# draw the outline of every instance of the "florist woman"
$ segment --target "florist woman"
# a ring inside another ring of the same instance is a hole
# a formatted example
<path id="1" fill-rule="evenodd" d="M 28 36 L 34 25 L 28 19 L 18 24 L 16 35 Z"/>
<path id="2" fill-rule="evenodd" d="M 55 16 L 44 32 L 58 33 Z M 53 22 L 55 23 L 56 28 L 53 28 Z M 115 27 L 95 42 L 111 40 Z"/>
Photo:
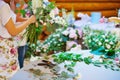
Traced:
<path id="1" fill-rule="evenodd" d="M 24 30 L 26 28 L 27 28 L 28 25 L 35 22 L 35 16 L 31 16 L 29 19 L 19 26 L 15 26 L 16 20 L 15 15 L 10 8 L 10 6 L 9 5 L 12 0 L 0 0 L 0 80 L 9 80 L 9 78 L 19 69 L 18 60 L 17 47 L 16 40 L 15 42 L 14 37 Z"/>

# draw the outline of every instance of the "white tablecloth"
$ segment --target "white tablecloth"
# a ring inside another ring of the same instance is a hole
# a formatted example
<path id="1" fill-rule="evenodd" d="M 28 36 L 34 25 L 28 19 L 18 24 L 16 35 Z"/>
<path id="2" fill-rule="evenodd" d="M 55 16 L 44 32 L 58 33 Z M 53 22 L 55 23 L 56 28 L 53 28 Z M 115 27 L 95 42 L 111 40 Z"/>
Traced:
<path id="1" fill-rule="evenodd" d="M 75 27 L 77 28 L 81 28 L 82 29 L 87 26 L 88 26 L 92 29 L 95 30 L 100 30 L 109 31 L 116 34 L 119 38 L 120 36 L 120 28 L 115 28 L 115 23 L 114 22 L 102 23 L 95 23 L 97 24 L 89 22 L 82 20 L 76 20 L 74 23 Z"/>
<path id="2" fill-rule="evenodd" d="M 82 62 L 80 63 L 76 63 L 78 64 L 74 67 L 75 73 L 79 73 L 80 75 L 80 79 L 78 80 L 120 80 L 120 71 L 113 71 L 110 69 L 106 69 L 103 67 L 98 67 L 91 65 L 93 64 L 89 65 L 86 64 Z M 41 70 L 42 69 L 44 70 L 42 71 L 49 72 L 47 69 L 44 69 L 40 66 L 35 65 L 39 62 L 40 62 L 40 60 L 36 60 L 38 61 L 32 62 L 28 65 L 27 65 L 17 72 L 10 80 L 40 80 L 36 78 L 35 78 L 33 74 L 28 71 L 27 70 L 31 68 L 37 68 Z M 88 53 L 89 55 L 89 50 L 82 50 L 81 53 L 85 54 Z M 63 68 L 63 64 L 60 64 L 61 68 Z"/>

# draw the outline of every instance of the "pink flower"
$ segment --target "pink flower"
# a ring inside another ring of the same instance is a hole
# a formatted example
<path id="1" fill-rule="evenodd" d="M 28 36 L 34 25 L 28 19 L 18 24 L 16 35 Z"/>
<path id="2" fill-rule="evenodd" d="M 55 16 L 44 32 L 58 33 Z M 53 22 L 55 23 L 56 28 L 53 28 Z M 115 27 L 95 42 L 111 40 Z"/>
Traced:
<path id="1" fill-rule="evenodd" d="M 77 39 L 77 34 L 73 33 L 70 33 L 69 36 L 69 38 L 76 39 Z"/>
<path id="2" fill-rule="evenodd" d="M 16 70 L 17 69 L 17 65 L 15 64 L 16 65 L 12 65 L 11 68 L 12 70 Z"/>
<path id="3" fill-rule="evenodd" d="M 69 37 L 70 38 L 77 39 L 77 35 L 75 30 L 71 28 L 70 30 Z"/>
<path id="4" fill-rule="evenodd" d="M 30 17 L 31 13 L 30 15 L 30 11 L 27 11 L 25 15 L 27 16 L 25 17 Z"/>
<path id="5" fill-rule="evenodd" d="M 22 9 L 26 9 L 28 6 L 29 5 L 25 4 L 24 5 L 22 8 Z"/>
<path id="6" fill-rule="evenodd" d="M 99 21 L 100 23 L 104 23 L 107 22 L 106 18 L 103 16 Z"/>
<path id="7" fill-rule="evenodd" d="M 66 50 L 72 49 L 71 48 L 75 45 L 77 45 L 77 43 L 73 41 L 67 41 L 66 46 Z"/>
<path id="8" fill-rule="evenodd" d="M 59 9 L 57 7 L 53 9 L 52 12 L 56 15 L 60 14 L 59 13 Z"/>
<path id="9" fill-rule="evenodd" d="M 14 55 L 15 55 L 17 51 L 16 48 L 11 48 L 10 53 Z"/>
<path id="10" fill-rule="evenodd" d="M 120 63 L 119 58 L 115 58 L 115 61 L 118 65 Z"/>
<path id="11" fill-rule="evenodd" d="M 119 61 L 119 58 L 115 58 L 115 61 Z"/>
<path id="12" fill-rule="evenodd" d="M 6 70 L 7 69 L 7 65 L 5 64 L 6 65 L 1 66 L 3 70 Z"/>

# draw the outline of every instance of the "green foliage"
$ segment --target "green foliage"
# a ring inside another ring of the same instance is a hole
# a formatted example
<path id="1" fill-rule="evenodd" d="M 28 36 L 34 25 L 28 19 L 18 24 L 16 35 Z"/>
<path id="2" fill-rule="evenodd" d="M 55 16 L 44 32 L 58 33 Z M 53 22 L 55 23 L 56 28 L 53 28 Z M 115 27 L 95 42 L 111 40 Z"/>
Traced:
<path id="1" fill-rule="evenodd" d="M 31 23 L 27 29 L 26 33 L 24 34 L 27 34 L 27 39 L 30 44 L 36 44 L 36 43 L 38 39 L 39 34 L 40 36 L 42 26 L 40 25 L 39 24 L 37 28 L 35 23 L 32 24 Z"/>
<path id="2" fill-rule="evenodd" d="M 85 57 L 84 60 L 85 63 L 87 64 L 91 64 L 92 61 L 91 58 L 89 58 Z"/>
<path id="3" fill-rule="evenodd" d="M 63 52 L 57 55 L 53 55 L 54 61 L 58 63 L 58 64 L 62 63 L 66 61 L 69 61 L 70 63 L 71 64 L 67 64 L 63 67 L 67 68 L 68 71 L 73 72 L 74 72 L 74 71 L 72 67 L 74 67 L 75 66 L 77 61 L 82 61 L 84 59 L 82 59 L 80 54 L 67 53 Z"/>
<path id="4" fill-rule="evenodd" d="M 68 71 L 73 72 L 74 72 L 73 66 L 74 67 L 75 66 L 77 62 L 85 62 L 83 63 L 90 65 L 88 64 L 93 64 L 95 66 L 100 67 L 104 66 L 107 70 L 108 68 L 115 71 L 120 71 L 120 67 L 116 65 L 114 59 L 110 59 L 101 57 L 99 59 L 95 60 L 94 59 L 94 58 L 90 56 L 82 57 L 85 55 L 83 54 L 84 55 L 72 53 L 66 52 L 62 52 L 58 54 L 54 54 L 53 57 L 55 62 L 59 64 L 61 63 L 65 63 L 64 67 L 67 68 Z M 67 60 L 67 64 L 66 62 Z"/>
<path id="5" fill-rule="evenodd" d="M 83 36 L 84 42 L 84 44 L 89 48 L 87 49 L 91 49 L 91 53 L 93 53 L 99 55 L 103 55 L 108 58 L 114 58 L 115 57 L 115 53 L 119 50 L 117 48 L 116 50 L 117 43 L 118 43 L 120 39 L 114 34 L 112 34 L 112 33 L 108 31 L 107 33 L 107 31 L 97 30 L 93 30 L 89 28 L 85 28 L 84 33 L 84 38 Z"/>
<path id="6" fill-rule="evenodd" d="M 32 6 L 32 2 L 30 1 L 28 5 L 29 5 L 28 10 L 29 8 L 30 12 L 34 13 L 34 14 L 36 17 L 36 23 L 30 25 L 30 28 L 29 26 L 26 33 L 27 33 L 28 42 L 32 45 L 32 44 L 36 44 L 37 39 L 38 41 L 38 37 L 43 31 L 44 33 L 43 29 L 42 31 L 43 27 L 47 27 L 47 31 L 52 33 L 53 32 L 58 28 L 66 26 L 67 25 L 63 25 L 62 22 L 64 22 L 66 24 L 65 20 L 57 14 L 54 13 L 54 10 L 52 13 L 51 11 L 55 9 L 56 8 L 58 7 L 56 7 L 54 2 L 49 2 L 45 3 L 44 0 L 39 1 L 41 2 L 41 7 L 38 3 L 36 6 L 40 6 L 35 8 L 36 9 L 31 8 L 34 6 Z M 56 21 L 57 20 L 59 21 Z"/>

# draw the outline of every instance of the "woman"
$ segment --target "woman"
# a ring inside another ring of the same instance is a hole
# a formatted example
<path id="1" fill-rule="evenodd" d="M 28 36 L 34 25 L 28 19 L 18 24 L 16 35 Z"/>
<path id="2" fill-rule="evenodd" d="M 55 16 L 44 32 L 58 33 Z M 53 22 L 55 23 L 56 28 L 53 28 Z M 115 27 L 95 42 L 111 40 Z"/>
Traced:
<path id="1" fill-rule="evenodd" d="M 27 28 L 28 25 L 35 22 L 35 16 L 31 16 L 29 19 L 19 26 L 15 26 L 16 19 L 14 15 L 14 14 L 10 8 L 11 7 L 7 4 L 11 4 L 10 3 L 11 0 L 0 0 L 0 80 L 9 80 L 9 79 L 19 68 L 18 61 L 17 46 L 16 41 L 14 41 L 14 37 L 16 36 L 26 28 Z"/>
<path id="2" fill-rule="evenodd" d="M 24 64 L 24 59 L 25 53 L 27 49 L 27 43 L 26 45 L 27 41 L 27 40 L 24 34 L 24 37 L 23 35 L 25 31 L 25 29 L 23 32 L 18 35 L 18 39 L 22 39 L 18 41 L 18 45 L 19 43 L 18 48 L 18 59 L 20 68 L 22 68 Z M 20 11 L 23 7 L 25 5 L 24 0 L 19 1 L 21 0 L 12 0 L 10 4 L 10 6 L 14 13 L 17 9 L 18 10 Z M 28 18 L 23 18 L 22 16 L 19 12 L 17 13 L 16 14 L 16 22 L 21 22 L 19 23 L 26 21 L 27 19 Z M 26 1 L 27 0 L 25 0 L 25 1 Z"/>

